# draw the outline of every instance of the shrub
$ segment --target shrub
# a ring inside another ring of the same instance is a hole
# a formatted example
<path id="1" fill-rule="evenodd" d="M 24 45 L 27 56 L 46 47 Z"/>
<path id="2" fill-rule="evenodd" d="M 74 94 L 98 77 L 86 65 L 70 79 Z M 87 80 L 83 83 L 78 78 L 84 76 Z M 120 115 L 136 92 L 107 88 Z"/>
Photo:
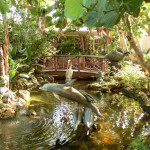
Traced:
<path id="1" fill-rule="evenodd" d="M 138 88 L 145 89 L 147 84 L 147 78 L 145 74 L 138 65 L 128 64 L 130 65 L 127 65 L 123 66 L 121 70 L 116 74 L 115 75 L 116 79 L 117 77 L 121 78 L 122 82 L 129 85 L 134 86 L 136 88 Z"/>

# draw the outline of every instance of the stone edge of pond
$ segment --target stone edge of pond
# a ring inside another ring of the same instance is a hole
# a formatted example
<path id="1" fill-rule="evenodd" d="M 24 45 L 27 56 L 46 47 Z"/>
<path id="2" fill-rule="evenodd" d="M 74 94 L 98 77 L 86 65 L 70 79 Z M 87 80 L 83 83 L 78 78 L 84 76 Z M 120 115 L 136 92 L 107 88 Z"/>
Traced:
<path id="1" fill-rule="evenodd" d="M 17 112 L 21 109 L 23 108 L 27 108 L 30 103 L 30 90 L 37 87 L 41 84 L 49 82 L 53 82 L 54 80 L 54 79 L 51 75 L 43 73 L 44 72 L 39 72 L 38 74 L 34 75 L 32 75 L 32 78 L 28 79 L 27 78 L 28 82 L 22 81 L 22 83 L 17 80 L 14 81 L 16 81 L 14 84 L 14 82 L 11 84 L 16 86 L 11 86 L 11 89 L 17 89 L 17 91 L 15 92 L 10 91 L 12 90 L 5 88 L 7 87 L 0 87 L 0 119 L 10 119 L 15 117 Z"/>
<path id="2" fill-rule="evenodd" d="M 6 90 L 6 91 L 2 93 L 1 91 L 0 96 L 0 102 L 1 100 L 0 109 L 0 119 L 10 119 L 15 117 L 18 110 L 20 110 L 22 108 L 27 106 L 30 102 L 30 92 L 26 90 L 18 90 L 17 92 L 13 92 L 9 90 Z"/>
<path id="3" fill-rule="evenodd" d="M 150 93 L 146 93 L 134 87 L 131 87 L 124 84 L 118 82 L 114 82 L 114 83 L 109 82 L 104 84 L 94 83 L 88 84 L 87 87 L 88 89 L 103 92 L 101 93 L 107 92 L 120 93 L 130 98 L 132 98 L 139 103 L 144 112 L 148 113 L 149 115 L 150 113 Z"/>

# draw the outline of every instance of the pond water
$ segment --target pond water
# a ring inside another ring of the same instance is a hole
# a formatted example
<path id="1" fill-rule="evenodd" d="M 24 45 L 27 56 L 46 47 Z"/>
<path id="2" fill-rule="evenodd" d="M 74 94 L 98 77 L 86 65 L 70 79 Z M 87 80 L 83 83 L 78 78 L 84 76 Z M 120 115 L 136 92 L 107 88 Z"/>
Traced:
<path id="1" fill-rule="evenodd" d="M 0 120 L 0 150 L 38 150 L 61 149 L 67 150 L 72 149 L 89 150 L 122 150 L 126 149 L 128 145 L 132 142 L 134 138 L 138 137 L 138 135 L 142 133 L 144 134 L 150 132 L 150 117 L 142 112 L 142 111 L 138 104 L 132 99 L 130 99 L 122 95 L 114 94 L 111 93 L 103 94 L 99 92 L 91 91 L 86 88 L 87 84 L 94 81 L 77 81 L 74 85 L 75 88 L 84 90 L 91 95 L 97 99 L 97 105 L 100 109 L 100 112 L 105 116 L 105 120 L 100 119 L 95 116 L 96 123 L 100 125 L 100 130 L 94 132 L 88 137 L 81 141 L 73 141 L 65 145 L 69 140 L 70 142 L 73 132 L 73 111 L 76 106 L 74 102 L 61 97 L 58 101 L 51 93 L 35 89 L 31 91 L 31 104 L 28 109 L 35 110 L 38 116 L 33 117 L 25 116 L 27 110 L 23 109 L 18 113 L 16 118 L 9 120 Z M 53 147 L 57 143 L 63 144 L 66 146 L 58 147 Z M 60 84 L 64 81 L 59 81 Z"/>

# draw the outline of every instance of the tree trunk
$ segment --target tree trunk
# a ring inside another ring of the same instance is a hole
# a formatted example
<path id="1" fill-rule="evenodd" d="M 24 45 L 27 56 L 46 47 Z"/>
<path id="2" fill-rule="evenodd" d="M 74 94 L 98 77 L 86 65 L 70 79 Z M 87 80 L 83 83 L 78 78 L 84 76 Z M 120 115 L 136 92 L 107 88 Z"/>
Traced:
<path id="1" fill-rule="evenodd" d="M 3 54 L 3 50 L 1 44 L 0 46 L 0 77 L 3 77 L 5 74 L 4 61 Z"/>
<path id="2" fill-rule="evenodd" d="M 107 45 L 109 45 L 111 43 L 111 39 L 109 33 L 109 29 L 107 28 L 105 28 L 106 36 Z"/>
<path id="3" fill-rule="evenodd" d="M 6 81 L 7 79 L 6 86 L 8 89 L 9 87 L 9 71 L 8 73 L 9 66 L 8 61 L 9 51 L 8 42 L 9 44 L 8 39 L 8 28 L 7 19 L 7 15 L 5 15 L 7 14 L 3 15 L 4 28 L 5 32 L 4 47 L 3 52 L 4 65 L 5 71 L 5 76 L 7 77 Z"/>
<path id="4" fill-rule="evenodd" d="M 132 48 L 133 48 L 135 52 L 135 56 L 131 55 L 129 55 L 130 59 L 134 61 L 140 65 L 142 65 L 140 66 L 144 69 L 150 74 L 150 65 L 145 61 L 143 53 L 141 48 L 138 43 L 135 42 L 135 39 L 131 31 L 131 28 L 130 23 L 128 17 L 128 15 L 126 15 L 125 18 L 125 22 L 127 25 L 129 30 L 128 30 L 127 34 L 127 38 L 130 43 L 131 47 Z"/>
<path id="5" fill-rule="evenodd" d="M 42 15 L 41 20 L 41 32 L 43 36 L 45 33 L 45 15 Z"/>

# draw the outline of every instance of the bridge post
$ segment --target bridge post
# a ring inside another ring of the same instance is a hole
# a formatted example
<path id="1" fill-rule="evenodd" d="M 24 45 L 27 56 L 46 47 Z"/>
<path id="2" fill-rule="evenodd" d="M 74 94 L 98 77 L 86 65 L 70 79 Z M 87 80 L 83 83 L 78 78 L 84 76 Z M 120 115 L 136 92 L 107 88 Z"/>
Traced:
<path id="1" fill-rule="evenodd" d="M 80 56 L 78 56 L 78 74 L 80 77 Z"/>
<path id="2" fill-rule="evenodd" d="M 64 57 L 62 57 L 62 69 L 64 69 Z"/>
<path id="3" fill-rule="evenodd" d="M 55 74 L 57 71 L 57 66 L 58 68 L 57 60 L 57 56 L 54 56 L 54 60 L 55 70 Z"/>
<path id="4" fill-rule="evenodd" d="M 85 56 L 83 56 L 83 71 L 85 68 Z"/>

